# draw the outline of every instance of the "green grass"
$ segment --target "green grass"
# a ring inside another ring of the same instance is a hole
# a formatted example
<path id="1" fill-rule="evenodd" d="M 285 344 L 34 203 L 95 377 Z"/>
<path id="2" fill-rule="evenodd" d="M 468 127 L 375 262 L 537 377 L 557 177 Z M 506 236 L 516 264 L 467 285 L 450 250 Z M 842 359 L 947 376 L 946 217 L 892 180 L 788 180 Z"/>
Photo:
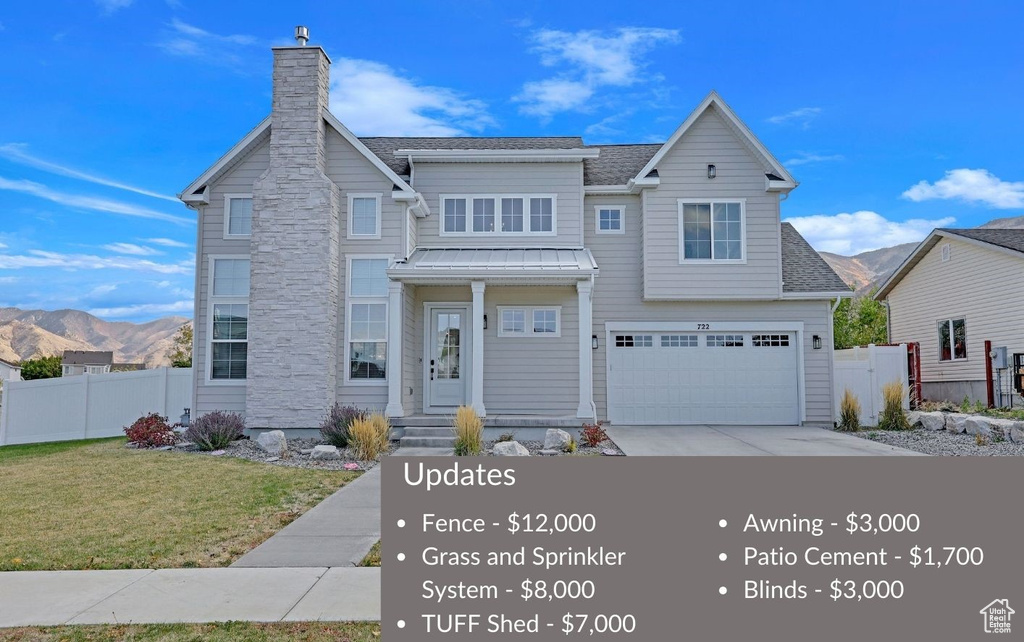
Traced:
<path id="1" fill-rule="evenodd" d="M 274 466 L 235 459 L 125 448 L 123 439 L 0 447 L 0 526 L 0 571 L 200 567 L 226 566 L 358 475 L 352 472 L 311 470 Z"/>
<path id="2" fill-rule="evenodd" d="M 380 627 L 378 622 L 339 623 L 267 623 L 229 622 L 216 624 L 134 625 L 41 627 L 30 627 L 11 629 L 0 629 L 0 642 L 244 642 L 268 642 L 272 641 L 309 642 L 380 642 Z"/>
<path id="3" fill-rule="evenodd" d="M 379 539 L 359 564 L 360 567 L 381 567 L 381 543 Z"/>

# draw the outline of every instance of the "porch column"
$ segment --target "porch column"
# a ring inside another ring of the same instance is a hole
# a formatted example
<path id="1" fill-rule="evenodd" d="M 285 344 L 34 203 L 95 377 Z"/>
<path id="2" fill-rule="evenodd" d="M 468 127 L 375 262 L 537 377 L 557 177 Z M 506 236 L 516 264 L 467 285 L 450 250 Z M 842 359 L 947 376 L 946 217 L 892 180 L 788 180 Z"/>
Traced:
<path id="1" fill-rule="evenodd" d="M 471 405 L 481 417 L 486 416 L 486 411 L 483 399 L 484 353 L 484 299 L 485 283 L 481 281 L 471 281 L 472 295 L 472 362 Z"/>
<path id="2" fill-rule="evenodd" d="M 577 413 L 577 418 L 589 418 L 596 419 L 596 407 L 593 400 L 593 361 L 591 340 L 593 328 L 592 313 L 592 298 L 593 280 L 577 281 L 576 287 L 578 295 L 579 321 L 579 402 Z"/>
<path id="3" fill-rule="evenodd" d="M 388 285 L 389 300 L 388 311 L 388 338 L 386 358 L 386 367 L 388 383 L 388 401 L 385 411 L 387 417 L 403 417 L 405 413 L 402 403 L 402 370 L 403 352 L 402 345 L 404 316 L 403 309 L 404 300 L 403 283 L 399 281 L 390 281 Z"/>

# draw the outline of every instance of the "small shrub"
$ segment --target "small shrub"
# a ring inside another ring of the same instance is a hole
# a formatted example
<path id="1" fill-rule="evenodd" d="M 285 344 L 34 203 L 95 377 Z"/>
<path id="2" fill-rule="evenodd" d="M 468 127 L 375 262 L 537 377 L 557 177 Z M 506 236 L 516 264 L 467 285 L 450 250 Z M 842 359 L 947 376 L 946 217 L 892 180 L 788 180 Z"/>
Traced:
<path id="1" fill-rule="evenodd" d="M 968 396 L 966 394 L 960 405 L 960 409 L 961 413 L 966 414 L 971 413 L 972 405 Z"/>
<path id="2" fill-rule="evenodd" d="M 168 425 L 165 418 L 156 413 L 152 413 L 139 418 L 130 426 L 123 428 L 129 442 L 140 448 L 149 448 L 173 445 L 177 439 L 172 427 Z"/>
<path id="3" fill-rule="evenodd" d="M 609 438 L 606 432 L 602 427 L 603 421 L 599 421 L 594 424 L 584 423 L 581 432 L 580 439 L 582 443 L 589 447 L 596 447 Z"/>
<path id="4" fill-rule="evenodd" d="M 194 443 L 202 450 L 209 451 L 223 449 L 233 441 L 240 439 L 243 435 L 244 427 L 244 419 L 238 414 L 219 411 L 213 411 L 193 420 L 185 435 L 186 439 Z"/>
<path id="5" fill-rule="evenodd" d="M 375 460 L 380 454 L 386 452 L 390 443 L 390 433 L 391 427 L 387 418 L 380 413 L 372 413 L 355 419 L 350 423 L 348 444 L 356 458 L 363 461 Z"/>
<path id="6" fill-rule="evenodd" d="M 975 414 L 983 414 L 987 410 L 987 406 L 979 400 L 976 400 L 974 406 L 973 410 Z"/>
<path id="7" fill-rule="evenodd" d="M 989 445 L 989 438 L 979 433 L 975 435 L 976 446 L 985 446 Z"/>
<path id="8" fill-rule="evenodd" d="M 496 439 L 496 443 L 509 442 L 515 440 L 515 432 L 507 432 L 502 434 Z"/>
<path id="9" fill-rule="evenodd" d="M 358 418 L 364 418 L 366 413 L 358 408 L 350 405 L 343 406 L 336 402 L 328 411 L 325 418 L 320 427 L 321 438 L 328 443 L 339 448 L 344 448 L 348 445 L 349 437 L 349 429 L 353 421 Z"/>
<path id="10" fill-rule="evenodd" d="M 575 437 L 571 435 L 569 441 L 565 444 L 562 451 L 568 454 L 572 454 L 577 451 L 578 445 Z"/>
<path id="11" fill-rule="evenodd" d="M 837 426 L 837 430 L 843 432 L 854 432 L 858 431 L 860 426 L 859 419 L 861 408 L 858 400 L 851 390 L 846 389 L 842 397 L 840 405 L 840 417 Z"/>
<path id="12" fill-rule="evenodd" d="M 897 380 L 883 386 L 883 401 L 884 407 L 879 417 L 878 426 L 880 430 L 902 431 L 911 429 L 910 424 L 903 409 L 903 384 Z"/>
<path id="13" fill-rule="evenodd" d="M 467 406 L 461 406 L 457 409 L 453 424 L 453 428 L 455 435 L 454 455 L 459 456 L 466 456 L 479 455 L 483 449 L 483 422 L 475 410 Z"/>

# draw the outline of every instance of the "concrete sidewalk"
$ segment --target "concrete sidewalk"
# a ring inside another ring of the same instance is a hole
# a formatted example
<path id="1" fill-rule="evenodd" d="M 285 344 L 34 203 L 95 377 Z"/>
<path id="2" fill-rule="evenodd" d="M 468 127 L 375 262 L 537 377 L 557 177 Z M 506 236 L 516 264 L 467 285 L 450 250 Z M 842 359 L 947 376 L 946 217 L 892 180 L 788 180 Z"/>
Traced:
<path id="1" fill-rule="evenodd" d="M 351 567 L 357 565 L 380 538 L 381 487 L 379 466 L 372 469 L 336 492 L 267 540 L 232 564 L 230 568 L 244 568 Z"/>
<path id="2" fill-rule="evenodd" d="M 87 571 L 20 571 L 0 573 L 0 627 L 37 626 L 73 624 L 176 623 L 218 622 L 231 620 L 263 622 L 284 621 L 376 621 L 380 619 L 380 568 L 303 568 L 248 569 L 242 568 Z"/>

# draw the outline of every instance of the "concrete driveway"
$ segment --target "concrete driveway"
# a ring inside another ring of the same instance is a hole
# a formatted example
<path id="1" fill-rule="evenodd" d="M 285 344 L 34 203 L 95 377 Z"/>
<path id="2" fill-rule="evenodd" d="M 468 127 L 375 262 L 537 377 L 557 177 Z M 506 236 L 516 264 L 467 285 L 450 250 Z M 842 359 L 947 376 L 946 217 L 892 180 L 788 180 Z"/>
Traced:
<path id="1" fill-rule="evenodd" d="M 627 456 L 925 456 L 923 454 L 820 428 L 805 426 L 719 426 L 695 425 L 691 426 L 614 426 L 607 429 L 608 434 Z"/>

